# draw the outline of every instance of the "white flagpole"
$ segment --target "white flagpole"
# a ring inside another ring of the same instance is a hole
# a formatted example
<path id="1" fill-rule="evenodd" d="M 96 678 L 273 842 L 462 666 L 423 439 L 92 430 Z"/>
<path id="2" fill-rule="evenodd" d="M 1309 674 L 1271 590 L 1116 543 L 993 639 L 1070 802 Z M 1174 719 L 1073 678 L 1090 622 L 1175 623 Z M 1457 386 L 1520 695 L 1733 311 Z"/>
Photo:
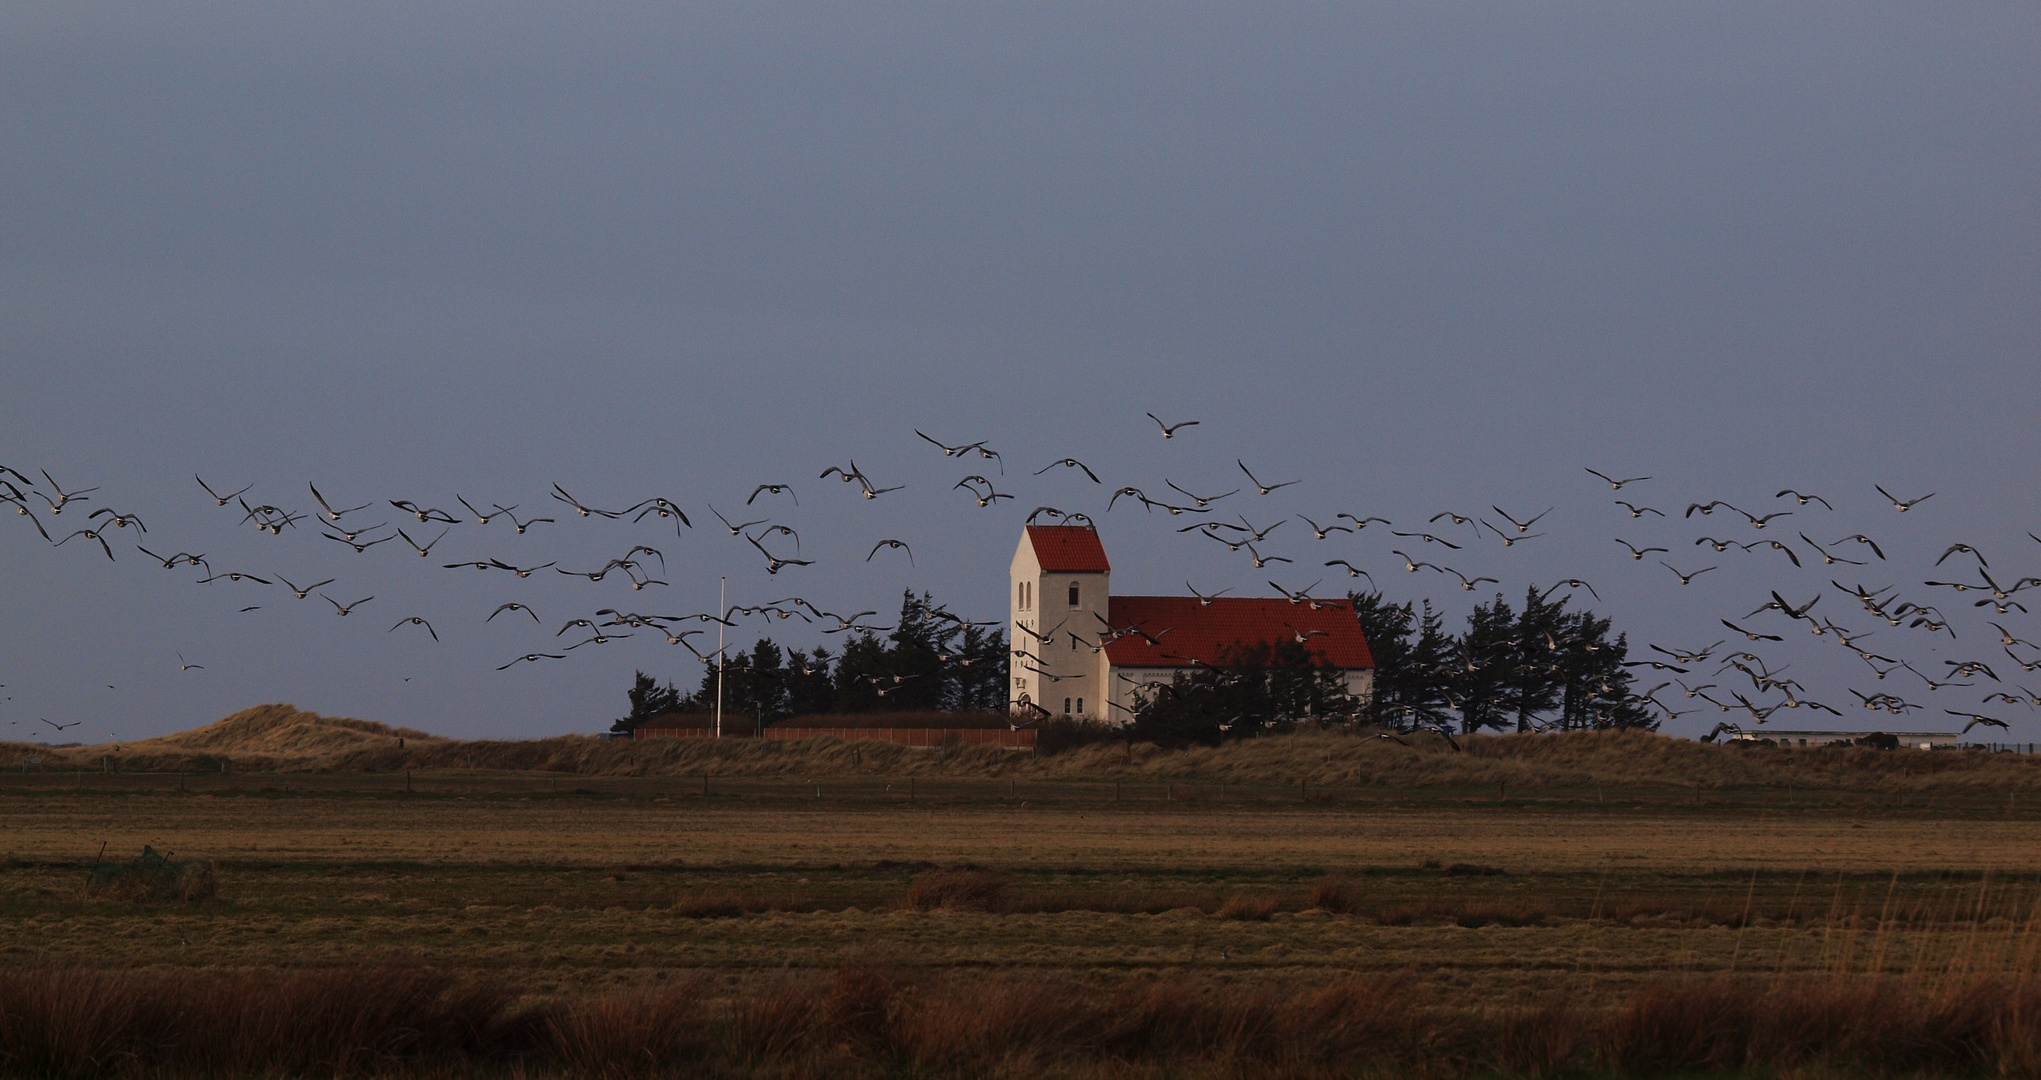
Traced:
<path id="1" fill-rule="evenodd" d="M 724 651 L 724 643 L 727 618 L 726 593 L 727 587 L 727 577 L 723 577 L 719 589 L 719 608 L 717 670 L 717 693 L 715 719 L 715 737 L 720 739 L 722 734 L 723 693 Z"/>

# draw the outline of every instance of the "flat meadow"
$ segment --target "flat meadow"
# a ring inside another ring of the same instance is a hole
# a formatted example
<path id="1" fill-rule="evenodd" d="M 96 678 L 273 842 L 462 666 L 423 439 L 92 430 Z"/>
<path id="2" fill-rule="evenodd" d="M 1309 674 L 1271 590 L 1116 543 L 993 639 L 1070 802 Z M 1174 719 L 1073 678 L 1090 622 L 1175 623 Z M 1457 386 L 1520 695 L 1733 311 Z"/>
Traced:
<path id="1" fill-rule="evenodd" d="M 0 778 L 0 1055 L 21 1075 L 1196 1075 L 1468 1075 L 1730 1073 L 2033 1075 L 2041 1062 L 2040 758 L 2019 754 L 1710 748 L 1647 737 L 1468 740 L 1463 752 L 1316 734 L 1286 745 L 1191 751 L 1095 746 L 1055 757 L 820 746 L 792 761 L 767 747 L 653 748 L 633 763 L 629 743 L 579 748 L 612 757 L 606 769 L 503 768 L 490 747 L 424 747 L 414 761 L 381 768 L 90 768 L 90 754 Z M 211 867 L 203 897 L 138 899 L 88 889 L 93 871 L 144 848 Z M 338 1031 L 318 1050 L 280 1032 Z M 1639 763 L 1658 752 L 1676 755 L 1660 774 Z"/>

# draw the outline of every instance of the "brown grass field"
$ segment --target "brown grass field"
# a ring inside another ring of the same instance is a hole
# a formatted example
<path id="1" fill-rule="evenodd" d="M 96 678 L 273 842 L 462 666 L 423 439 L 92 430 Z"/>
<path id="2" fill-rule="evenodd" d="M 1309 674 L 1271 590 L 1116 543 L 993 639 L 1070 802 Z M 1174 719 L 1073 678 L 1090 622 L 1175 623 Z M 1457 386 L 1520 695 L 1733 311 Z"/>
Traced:
<path id="1" fill-rule="evenodd" d="M 0 996 L 0 1075 L 796 1076 L 2041 1075 L 2041 757 L 1977 752 L 1749 751 L 1647 736 L 1489 737 L 1451 748 L 1315 733 L 1183 754 L 1111 744 L 1058 755 L 755 741 L 462 743 L 271 706 L 181 736 L 113 748 L 0 749 Z M 218 895 L 194 902 L 87 895 L 87 871 L 145 846 L 212 865 Z"/>

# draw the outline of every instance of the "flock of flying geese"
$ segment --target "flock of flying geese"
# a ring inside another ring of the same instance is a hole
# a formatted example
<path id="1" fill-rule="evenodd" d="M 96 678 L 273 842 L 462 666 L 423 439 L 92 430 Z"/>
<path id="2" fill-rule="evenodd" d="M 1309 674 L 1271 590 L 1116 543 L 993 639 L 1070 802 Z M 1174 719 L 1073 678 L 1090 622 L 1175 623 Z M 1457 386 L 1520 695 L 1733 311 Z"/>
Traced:
<path id="1" fill-rule="evenodd" d="M 1537 527 L 1553 510 L 1521 514 L 1491 504 L 1486 515 L 1443 511 L 1404 528 L 1380 515 L 1339 511 L 1319 519 L 1299 513 L 1258 524 L 1235 498 L 1259 499 L 1300 484 L 1300 479 L 1265 480 L 1240 458 L 1233 484 L 1164 480 L 1161 489 L 1106 485 L 1096 469 L 1075 457 L 1062 457 L 1031 471 L 1035 477 L 1057 471 L 1096 486 L 1108 514 L 1123 505 L 1190 521 L 1174 530 L 1243 554 L 1254 570 L 1297 566 L 1298 555 L 1275 553 L 1286 540 L 1321 542 L 1379 527 L 1406 573 L 1431 572 L 1470 592 L 1500 579 L 1447 566 L 1478 543 L 1507 549 L 1548 535 Z M 1786 640 L 1782 631 L 1794 625 L 1852 652 L 1877 682 L 1906 675 L 1930 693 L 1994 684 L 1981 703 L 2041 707 L 2041 695 L 2006 683 L 1989 660 L 1943 661 L 1946 671 L 1925 671 L 1814 610 L 1825 592 L 1796 603 L 1775 590 L 1754 610 L 1718 621 L 1748 647 L 1717 655 L 1728 639 L 1695 650 L 1649 645 L 1661 657 L 1626 664 L 1675 676 L 1633 697 L 1672 720 L 1693 710 L 1666 704 L 1671 691 L 1762 725 L 1783 710 L 1842 711 L 1806 696 L 1806 687 L 1751 650 Z M 515 536 L 569 518 L 600 522 L 662 522 L 684 537 L 696 523 L 676 500 L 655 496 L 610 509 L 585 501 L 555 482 L 544 512 L 491 502 L 487 511 L 458 493 L 451 508 L 392 498 L 342 506 L 308 483 L 309 505 L 290 508 L 251 498 L 252 484 L 225 491 L 196 476 L 194 482 L 216 509 L 239 511 L 238 525 L 274 537 L 314 533 L 361 556 L 386 543 L 427 560 L 454 529 L 504 522 Z M 198 582 L 280 587 L 300 601 L 316 596 L 338 617 L 354 616 L 378 597 L 325 592 L 338 577 L 298 583 L 278 573 L 215 567 L 205 552 L 174 550 L 151 539 L 141 515 L 94 502 L 100 487 L 65 488 L 44 468 L 33 476 L 0 464 L 0 500 L 54 548 L 79 543 L 109 561 L 128 546 L 167 570 L 190 569 Z M 1628 520 L 1729 521 L 1752 530 L 1747 539 L 1701 534 L 1689 547 L 1768 555 L 1797 570 L 1884 566 L 1887 554 L 1874 538 L 1860 531 L 1824 543 L 1784 520 L 1835 509 L 1826 498 L 1786 487 L 1756 510 L 1718 500 L 1688 503 L 1679 513 L 1644 504 L 1630 489 L 1653 480 L 1585 470 L 1622 497 L 1612 500 Z M 878 612 L 833 613 L 791 594 L 771 601 L 683 615 L 651 615 L 607 606 L 564 622 L 545 645 L 512 657 L 495 670 L 564 659 L 576 650 L 649 633 L 712 665 L 725 654 L 691 640 L 746 618 L 819 624 L 824 635 L 891 630 L 864 620 Z M 757 483 L 733 517 L 707 504 L 717 527 L 754 550 L 768 576 L 813 565 L 795 528 L 758 514 L 779 500 L 800 505 L 793 482 Z M 652 544 L 636 543 L 593 568 L 491 557 L 439 563 L 441 568 L 528 579 L 538 575 L 627 584 L 633 593 L 668 585 L 665 554 Z M 1977 546 L 1954 542 L 1935 561 L 1964 570 L 1921 582 L 2002 617 L 2029 613 L 2018 594 L 2041 583 L 2041 577 L 1996 575 Z M 1950 618 L 1934 604 L 1899 596 L 1897 586 L 1846 585 L 1832 576 L 1829 584 L 1889 628 L 1956 639 Z M 918 430 L 914 434 L 948 458 L 979 466 L 949 487 L 980 509 L 1020 498 L 1006 490 L 1006 457 L 983 440 L 951 444 Z M 1651 560 L 1690 587 L 1720 564 L 1695 565 L 1688 554 L 1618 536 L 1612 540 L 1631 561 Z M 816 483 L 834 479 L 864 500 L 877 500 L 907 485 L 879 483 L 853 460 L 820 470 Z M 1852 691 L 1861 707 L 1897 716 L 1927 708 L 1895 691 Z M 2041 671 L 2041 656 L 2014 652 L 2041 648 L 1993 621 L 2004 656 L 2023 672 Z M 1024 521 L 1093 526 L 1089 513 L 1038 504 Z M 1379 589 L 1372 571 L 1349 556 L 1321 560 L 1324 569 Z M 883 536 L 865 550 L 866 564 L 887 556 L 915 560 L 907 541 Z M 420 614 L 404 614 L 384 633 L 419 632 L 438 642 L 441 628 Z M 510 599 L 480 621 L 506 616 L 545 625 L 530 604 Z M 1967 723 L 2007 729 L 2005 720 L 1973 710 L 1942 709 Z M 1163 439 L 1175 439 L 1199 420 L 1168 422 L 1149 412 Z M 1876 487 L 1895 512 L 1909 513 L 1934 495 L 1903 499 Z M 1267 582 L 1291 602 L 1310 602 L 1322 579 L 1298 590 Z M 1544 590 L 1581 589 L 1602 600 L 1587 580 L 1566 577 Z M 972 624 L 939 608 L 936 615 L 961 627 Z M 1713 683 L 1691 676 L 1711 662 Z M 179 654 L 180 671 L 205 670 Z M 1205 593 L 1186 583 L 1205 602 L 1230 590 Z M 1141 630 L 1104 627 L 1099 637 Z M 1708 738 L 1741 727 L 1725 721 Z"/>

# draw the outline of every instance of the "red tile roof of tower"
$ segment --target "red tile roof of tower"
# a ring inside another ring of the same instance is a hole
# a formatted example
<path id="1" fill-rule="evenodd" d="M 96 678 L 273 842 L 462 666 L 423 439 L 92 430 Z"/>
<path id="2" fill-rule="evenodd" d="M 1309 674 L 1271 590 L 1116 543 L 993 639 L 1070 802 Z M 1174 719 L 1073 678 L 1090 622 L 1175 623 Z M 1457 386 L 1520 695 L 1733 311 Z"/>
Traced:
<path id="1" fill-rule="evenodd" d="M 1104 549 L 1094 529 L 1082 526 L 1026 526 L 1026 535 L 1043 570 L 1051 573 L 1074 572 L 1108 572 L 1110 568 Z"/>

